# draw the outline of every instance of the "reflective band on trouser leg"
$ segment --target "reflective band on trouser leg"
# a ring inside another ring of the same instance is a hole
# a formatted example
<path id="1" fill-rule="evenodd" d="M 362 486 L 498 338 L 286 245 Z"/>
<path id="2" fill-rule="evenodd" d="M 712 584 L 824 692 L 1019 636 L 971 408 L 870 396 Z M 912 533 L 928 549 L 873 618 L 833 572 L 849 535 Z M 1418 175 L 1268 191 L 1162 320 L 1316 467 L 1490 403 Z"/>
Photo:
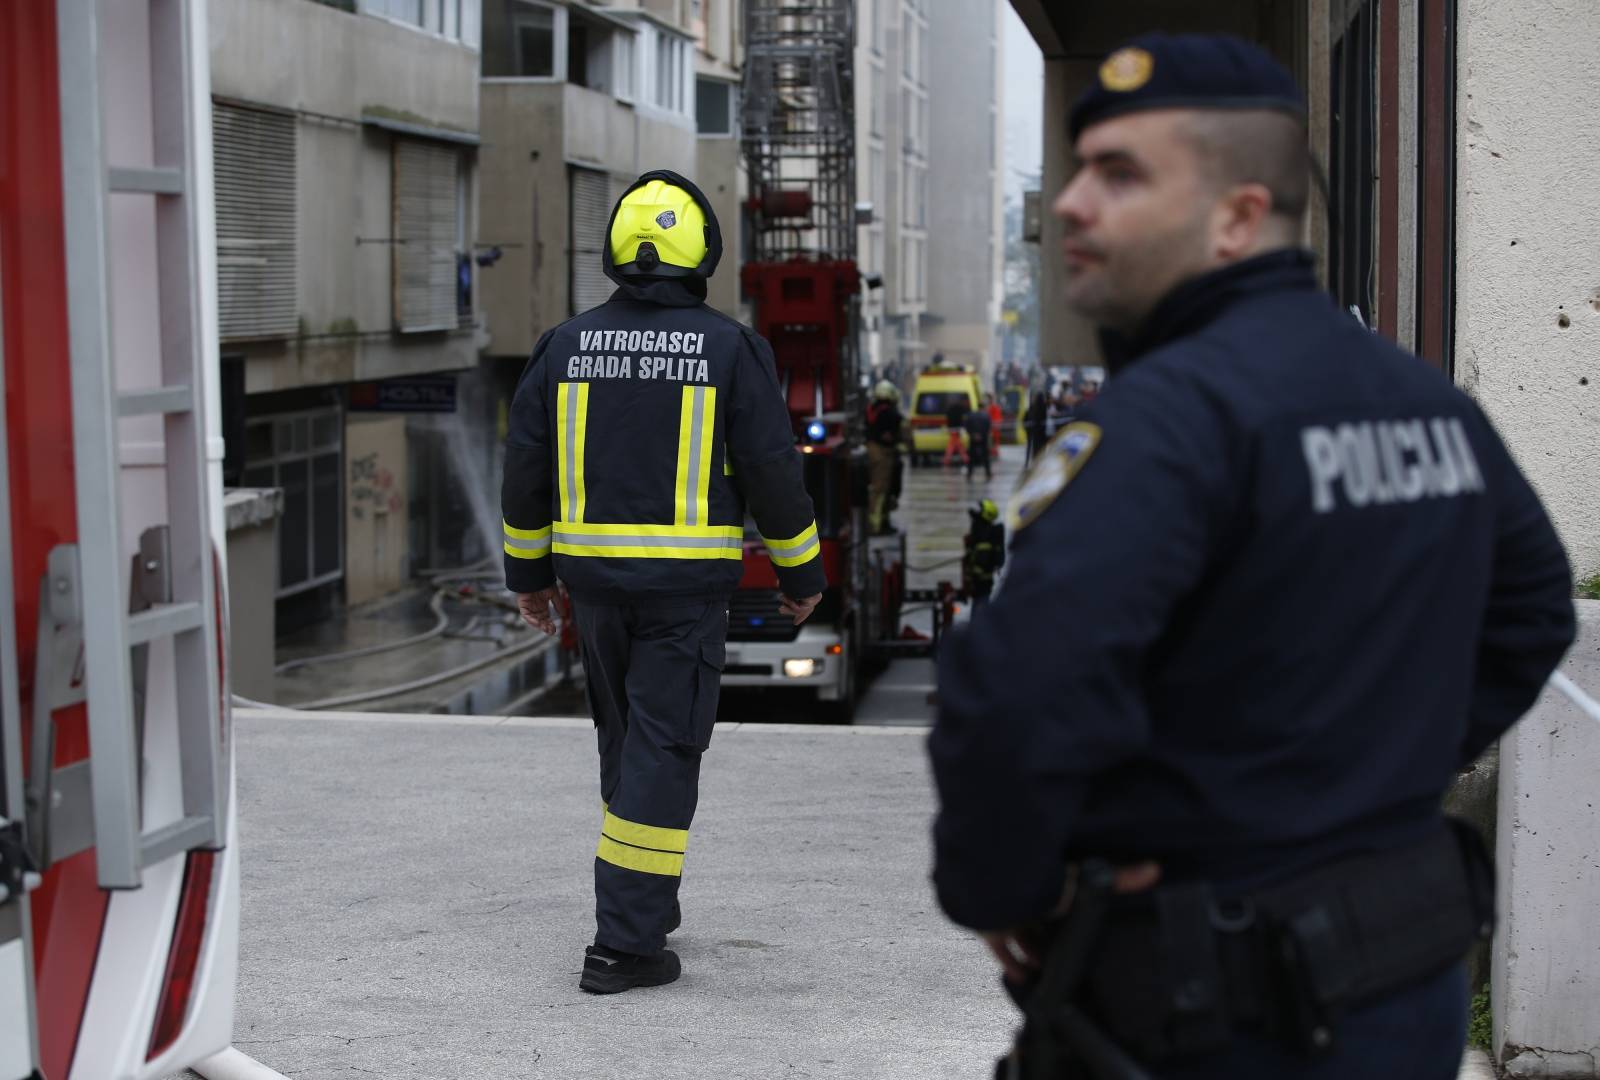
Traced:
<path id="1" fill-rule="evenodd" d="M 802 564 L 817 556 L 820 549 L 820 542 L 815 522 L 797 536 L 786 540 L 774 540 L 762 536 L 773 562 L 777 565 L 785 567 L 794 567 Z"/>
<path id="2" fill-rule="evenodd" d="M 607 810 L 596 855 L 600 859 L 613 865 L 638 872 L 675 877 L 681 877 L 688 836 L 688 830 L 662 828 L 635 823 L 615 816 Z"/>
<path id="3" fill-rule="evenodd" d="M 585 510 L 584 458 L 586 434 L 586 418 L 589 390 L 589 383 L 559 383 L 558 388 L 557 411 L 558 478 L 561 509 L 567 521 L 582 522 Z"/>
<path id="4" fill-rule="evenodd" d="M 510 556 L 523 559 L 535 559 L 551 555 L 552 530 L 549 526 L 536 530 L 518 529 L 507 523 L 503 523 L 504 535 L 503 550 Z"/>
<path id="5" fill-rule="evenodd" d="M 709 559 L 741 560 L 743 552 L 743 529 L 738 526 L 690 526 L 678 525 L 577 523 L 557 522 L 553 527 L 553 551 L 558 554 L 582 557 Z"/>
<path id="6" fill-rule="evenodd" d="M 716 387 L 691 385 L 682 388 L 675 494 L 674 524 L 681 526 L 705 525 L 709 513 L 708 498 L 715 417 Z"/>

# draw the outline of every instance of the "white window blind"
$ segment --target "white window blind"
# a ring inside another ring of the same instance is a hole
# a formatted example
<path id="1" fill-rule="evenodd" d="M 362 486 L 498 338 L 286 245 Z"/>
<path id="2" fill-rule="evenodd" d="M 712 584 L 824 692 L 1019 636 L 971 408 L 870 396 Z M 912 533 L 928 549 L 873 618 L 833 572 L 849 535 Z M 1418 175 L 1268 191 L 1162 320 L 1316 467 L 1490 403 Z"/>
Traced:
<path id="1" fill-rule="evenodd" d="M 401 332 L 417 332 L 455 328 L 457 324 L 457 241 L 460 217 L 459 151 L 440 144 L 408 139 L 396 139 L 393 154 L 393 283 L 394 323 Z"/>
<path id="2" fill-rule="evenodd" d="M 213 105 L 214 157 L 220 335 L 224 341 L 293 336 L 298 326 L 296 279 L 296 120 L 291 115 L 217 102 Z"/>

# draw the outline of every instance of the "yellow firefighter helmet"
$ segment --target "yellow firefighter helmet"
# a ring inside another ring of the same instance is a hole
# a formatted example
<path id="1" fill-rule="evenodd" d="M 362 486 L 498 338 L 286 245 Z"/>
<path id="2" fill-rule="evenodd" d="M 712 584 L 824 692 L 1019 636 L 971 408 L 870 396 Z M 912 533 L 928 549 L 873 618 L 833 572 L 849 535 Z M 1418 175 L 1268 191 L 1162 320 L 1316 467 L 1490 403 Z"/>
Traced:
<path id="1" fill-rule="evenodd" d="M 621 201 L 613 219 L 609 238 L 613 265 L 622 273 L 661 276 L 680 276 L 693 272 L 705 258 L 708 250 L 706 214 L 691 194 L 681 187 L 662 180 L 650 180 L 629 192 Z"/>

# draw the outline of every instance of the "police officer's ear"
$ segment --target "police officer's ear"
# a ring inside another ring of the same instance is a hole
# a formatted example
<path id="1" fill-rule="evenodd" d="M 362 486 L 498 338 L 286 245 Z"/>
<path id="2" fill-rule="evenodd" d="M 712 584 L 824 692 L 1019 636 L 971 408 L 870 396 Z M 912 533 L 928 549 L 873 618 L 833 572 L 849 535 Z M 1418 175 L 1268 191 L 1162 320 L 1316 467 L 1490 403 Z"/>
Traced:
<path id="1" fill-rule="evenodd" d="M 1212 208 L 1210 234 L 1212 254 L 1218 262 L 1231 263 L 1282 245 L 1287 241 L 1278 235 L 1277 222 L 1273 214 L 1273 199 L 1270 190 L 1261 183 L 1242 183 L 1227 189 Z"/>

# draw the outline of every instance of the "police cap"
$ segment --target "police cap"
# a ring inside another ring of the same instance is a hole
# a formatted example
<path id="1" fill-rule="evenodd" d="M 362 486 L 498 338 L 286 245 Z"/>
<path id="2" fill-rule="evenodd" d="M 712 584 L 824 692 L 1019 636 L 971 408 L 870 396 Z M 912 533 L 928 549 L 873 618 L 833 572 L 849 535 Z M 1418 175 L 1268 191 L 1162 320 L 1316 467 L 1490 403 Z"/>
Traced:
<path id="1" fill-rule="evenodd" d="M 1305 99 L 1291 74 L 1263 49 L 1233 35 L 1149 33 L 1133 39 L 1107 57 L 1098 70 L 1096 79 L 1075 103 L 1069 118 L 1070 137 L 1075 141 L 1086 127 L 1110 118 L 1134 112 L 1161 109 L 1272 109 L 1304 118 L 1306 111 Z"/>

